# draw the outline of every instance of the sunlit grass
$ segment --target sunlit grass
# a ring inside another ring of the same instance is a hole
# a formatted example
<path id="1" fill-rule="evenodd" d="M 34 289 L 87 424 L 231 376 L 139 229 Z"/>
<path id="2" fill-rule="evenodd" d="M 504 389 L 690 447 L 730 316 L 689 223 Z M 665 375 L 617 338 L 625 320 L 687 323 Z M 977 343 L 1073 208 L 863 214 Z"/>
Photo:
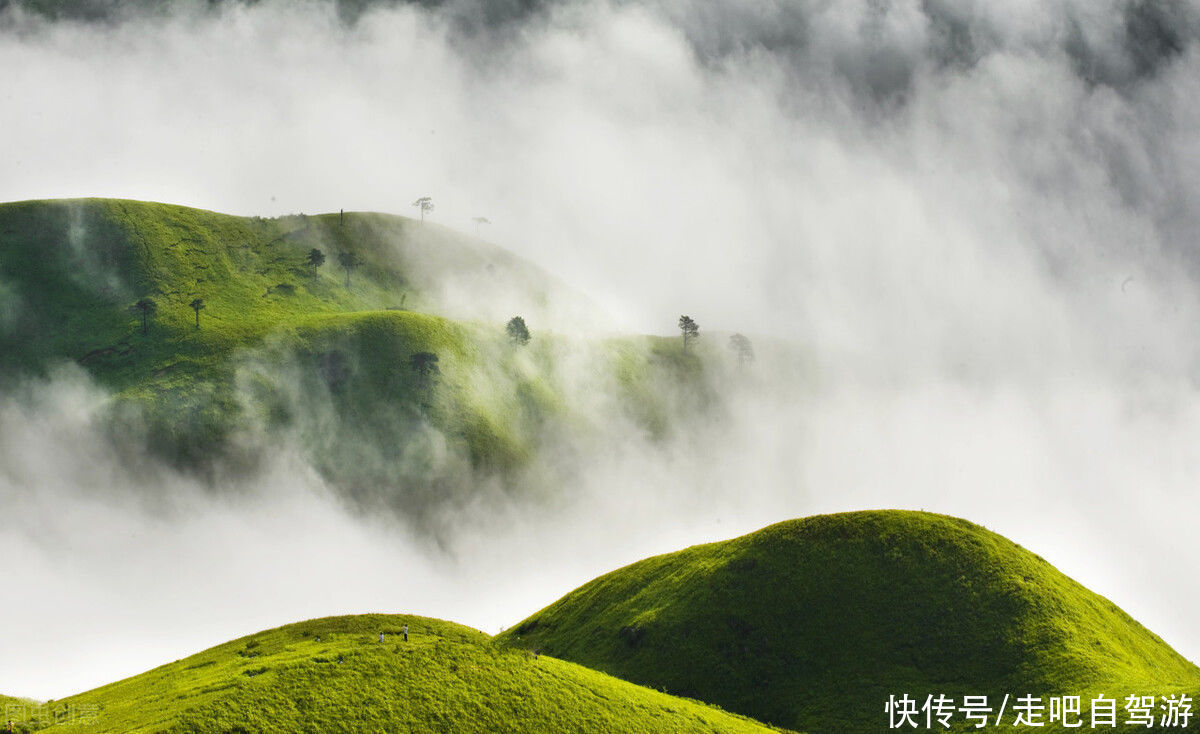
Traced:
<path id="1" fill-rule="evenodd" d="M 777 725 L 826 732 L 861 732 L 887 728 L 882 706 L 890 694 L 993 695 L 998 705 L 1004 694 L 1161 695 L 1181 690 L 1200 690 L 1200 670 L 1107 600 L 1066 577 L 1041 558 L 1006 539 L 963 520 L 928 513 L 889 511 L 821 516 L 782 523 L 743 537 L 644 560 L 592 581 L 500 636 L 505 644 L 541 650 L 635 682 L 708 701 Z"/>
<path id="2" fill-rule="evenodd" d="M 455 321 L 438 314 L 438 284 L 429 273 L 481 272 L 538 300 L 558 286 L 541 271 L 488 244 L 401 217 L 360 213 L 272 218 L 236 217 L 179 206 L 123 200 L 91 199 L 0 204 L 0 383 L 43 373 L 62 361 L 76 362 L 115 397 L 117 432 L 126 437 L 142 433 L 153 450 L 176 465 L 203 470 L 216 461 L 254 461 L 243 438 L 249 432 L 297 431 L 312 440 L 306 447 L 332 480 L 355 486 L 380 485 L 380 476 L 401 472 L 381 459 L 433 429 L 472 470 L 510 481 L 540 451 L 546 436 L 588 432 L 592 417 L 578 399 L 586 393 L 612 392 L 625 413 L 652 439 L 668 436 L 674 420 L 712 402 L 703 361 L 681 351 L 677 340 L 635 336 L 598 342 L 537 329 L 528 347 L 513 347 L 500 323 Z M 565 378 L 564 353 L 591 353 L 588 386 Z M 420 351 L 438 354 L 440 369 L 434 380 L 418 379 L 409 360 Z M 312 427 L 338 420 L 341 442 Z M 133 304 L 150 298 L 157 306 L 145 321 Z M 314 248 L 326 254 L 324 266 L 312 266 L 307 255 Z M 339 254 L 350 254 L 358 264 L 348 273 L 339 264 Z M 445 475 L 414 480 L 454 484 Z M 198 322 L 191 304 L 203 300 Z M 329 364 L 345 375 L 331 377 Z"/>
<path id="3" fill-rule="evenodd" d="M 52 723 L 41 731 L 106 733 L 163 732 L 195 734 L 225 732 L 502 732 L 723 732 L 747 734 L 769 731 L 765 726 L 714 708 L 627 683 L 568 662 L 497 647 L 486 634 L 448 622 L 409 615 L 363 615 L 314 620 L 248 636 L 134 677 L 44 706 L 42 721 L 21 723 L 20 732 Z M 408 625 L 408 642 L 400 633 Z"/>

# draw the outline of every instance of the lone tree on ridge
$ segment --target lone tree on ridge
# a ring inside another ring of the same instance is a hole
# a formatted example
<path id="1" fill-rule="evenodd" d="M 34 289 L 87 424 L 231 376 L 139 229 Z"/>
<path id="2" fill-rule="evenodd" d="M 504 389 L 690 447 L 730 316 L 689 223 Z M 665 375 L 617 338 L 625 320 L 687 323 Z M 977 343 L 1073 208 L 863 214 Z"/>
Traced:
<path id="1" fill-rule="evenodd" d="M 693 319 L 686 315 L 681 315 L 678 322 L 678 325 L 682 333 L 684 350 L 687 351 L 689 342 L 694 339 L 699 338 L 699 328 L 697 324 Z"/>
<path id="2" fill-rule="evenodd" d="M 435 207 L 432 198 L 428 196 L 423 196 L 414 201 L 412 206 L 419 208 L 422 223 L 423 222 L 426 214 L 432 212 Z"/>
<path id="3" fill-rule="evenodd" d="M 525 346 L 530 341 L 531 337 L 530 333 L 524 320 L 521 316 L 515 316 L 506 324 L 506 331 L 510 339 L 516 344 L 520 346 Z"/>

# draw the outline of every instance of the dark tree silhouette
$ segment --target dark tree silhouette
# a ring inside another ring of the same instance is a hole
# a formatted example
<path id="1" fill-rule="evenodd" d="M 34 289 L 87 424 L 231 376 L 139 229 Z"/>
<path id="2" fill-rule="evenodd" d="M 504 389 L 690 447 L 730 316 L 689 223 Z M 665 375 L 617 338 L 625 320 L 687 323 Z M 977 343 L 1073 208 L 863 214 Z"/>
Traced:
<path id="1" fill-rule="evenodd" d="M 521 316 L 516 316 L 509 320 L 506 326 L 506 331 L 510 339 L 516 344 L 522 346 L 527 345 L 531 338 L 530 333 L 524 320 Z"/>
<path id="2" fill-rule="evenodd" d="M 426 214 L 432 212 L 435 207 L 431 197 L 427 196 L 423 196 L 413 202 L 412 206 L 416 207 L 420 210 L 421 220 L 423 222 Z"/>
<path id="3" fill-rule="evenodd" d="M 431 352 L 417 352 L 410 356 L 409 361 L 409 365 L 417 377 L 419 387 L 423 390 L 428 388 L 434 375 L 439 374 L 438 356 Z"/>
<path id="4" fill-rule="evenodd" d="M 142 298 L 132 307 L 141 314 L 142 324 L 142 331 L 143 335 L 148 334 L 148 321 L 149 317 L 155 314 L 157 310 L 157 305 L 155 301 L 149 298 Z"/>
<path id="5" fill-rule="evenodd" d="M 345 269 L 346 275 L 346 287 L 350 288 L 350 277 L 351 271 L 361 265 L 361 259 L 355 253 L 349 252 L 341 252 L 338 256 L 339 264 Z"/>
<path id="6" fill-rule="evenodd" d="M 480 231 L 480 225 L 487 224 L 491 224 L 490 220 L 485 217 L 481 216 L 475 216 L 472 220 L 475 224 L 475 229 L 476 235 L 478 238 Z"/>
<path id="7" fill-rule="evenodd" d="M 693 319 L 686 315 L 681 315 L 678 322 L 678 325 L 682 332 L 684 349 L 686 352 L 689 342 L 694 339 L 699 338 L 699 328 L 697 324 Z"/>
<path id="8" fill-rule="evenodd" d="M 207 307 L 202 298 L 196 298 L 188 305 L 195 311 L 196 321 L 195 329 L 200 329 L 200 311 Z"/>
<path id="9" fill-rule="evenodd" d="M 739 362 L 739 366 L 743 367 L 755 361 L 755 355 L 751 341 L 745 336 L 739 333 L 730 336 L 729 347 L 736 355 Z"/>
<path id="10" fill-rule="evenodd" d="M 326 256 L 320 249 L 315 248 L 311 249 L 306 258 L 309 265 L 315 268 L 321 267 L 326 261 Z"/>

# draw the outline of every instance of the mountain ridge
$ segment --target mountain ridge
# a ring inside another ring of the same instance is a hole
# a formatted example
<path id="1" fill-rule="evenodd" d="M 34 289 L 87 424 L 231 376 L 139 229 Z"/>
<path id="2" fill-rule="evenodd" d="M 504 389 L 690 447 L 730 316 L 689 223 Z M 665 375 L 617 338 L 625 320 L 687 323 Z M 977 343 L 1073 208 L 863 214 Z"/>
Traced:
<path id="1" fill-rule="evenodd" d="M 548 496 L 573 480 L 568 476 L 537 478 L 566 469 L 552 451 L 582 451 L 596 441 L 623 441 L 627 434 L 607 435 L 609 425 L 628 426 L 652 442 L 661 441 L 697 412 L 720 411 L 736 365 L 725 349 L 702 343 L 685 351 L 675 338 L 630 335 L 603 336 L 552 330 L 551 320 L 576 323 L 593 312 L 591 302 L 536 266 L 502 249 L 436 225 L 390 215 L 353 213 L 269 218 L 225 215 L 189 207 L 129 200 L 79 199 L 0 203 L 0 385 L 47 378 L 61 362 L 72 362 L 113 399 L 103 418 L 124 444 L 139 443 L 168 464 L 206 478 L 256 470 L 282 438 L 292 441 L 328 482 L 354 506 L 390 508 L 423 527 L 428 518 L 493 486 L 500 495 Z M 504 322 L 522 315 L 534 337 L 527 345 L 512 342 Z"/>

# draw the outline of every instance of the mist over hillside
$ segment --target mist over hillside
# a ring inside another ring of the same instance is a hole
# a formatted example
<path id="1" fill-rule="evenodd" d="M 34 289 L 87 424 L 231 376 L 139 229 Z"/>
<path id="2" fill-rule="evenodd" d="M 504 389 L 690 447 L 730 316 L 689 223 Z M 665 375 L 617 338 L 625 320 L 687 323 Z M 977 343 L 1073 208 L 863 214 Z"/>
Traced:
<path id="1" fill-rule="evenodd" d="M 545 453 L 573 469 L 568 502 L 460 504 L 445 526 L 470 528 L 439 549 L 374 512 L 348 511 L 289 435 L 261 432 L 280 446 L 251 475 L 215 485 L 136 452 L 117 452 L 94 424 L 115 388 L 72 366 L 8 386 L 0 400 L 0 496 L 6 509 L 0 545 L 28 602 L 11 611 L 2 642 L 39 665 L 0 681 L 5 693 L 53 696 L 291 618 L 398 606 L 494 630 L 618 563 L 812 512 L 877 507 L 925 508 L 970 518 L 1031 547 L 1196 659 L 1200 643 L 1189 617 L 1200 545 L 1188 540 L 1200 470 L 1195 232 L 1200 228 L 1198 11 L 1187 1 L 813 2 L 280 3 L 84 3 L 8 0 L 0 16 L 0 128 L 9 142 L 0 158 L 0 201 L 95 196 L 169 202 L 254 217 L 379 210 L 416 217 L 411 201 L 432 195 L 436 225 L 482 235 L 593 298 L 621 332 L 671 335 L 681 312 L 695 317 L 714 350 L 730 331 L 789 341 L 813 360 L 813 370 L 775 374 L 756 390 L 725 395 L 728 408 L 655 443 L 615 419 L 586 359 L 569 366 L 575 394 L 609 439 L 579 454 Z M 442 297 L 458 318 L 494 298 L 467 283 Z M 84 611 L 109 623 L 107 636 L 54 642 Z M 90 669 L 79 660 L 123 660 L 124 669 Z M 311 586 L 338 590 L 331 601 L 314 599 Z M 16 290 L 0 281 L 0 305 Z"/>
<path id="2" fill-rule="evenodd" d="M 685 346 L 682 339 L 599 332 L 605 317 L 583 296 L 534 266 L 488 243 L 419 220 L 365 213 L 242 218 L 170 205 L 122 200 L 87 199 L 0 204 L 0 270 L 7 326 L 0 334 L 0 383 L 18 388 L 81 379 L 87 388 L 112 392 L 88 414 L 98 440 L 118 455 L 190 475 L 217 494 L 258 474 L 281 453 L 293 453 L 316 471 L 337 499 L 358 513 L 380 512 L 447 546 L 472 526 L 467 507 L 569 501 L 588 474 L 604 472 L 595 457 L 623 453 L 628 445 L 648 454 L 699 455 L 740 432 L 730 426 L 739 405 L 769 391 L 773 400 L 796 399 L 811 369 L 800 348 L 766 340 L 735 355 L 720 335 Z M 163 493 L 150 482 L 141 489 L 155 497 Z"/>

